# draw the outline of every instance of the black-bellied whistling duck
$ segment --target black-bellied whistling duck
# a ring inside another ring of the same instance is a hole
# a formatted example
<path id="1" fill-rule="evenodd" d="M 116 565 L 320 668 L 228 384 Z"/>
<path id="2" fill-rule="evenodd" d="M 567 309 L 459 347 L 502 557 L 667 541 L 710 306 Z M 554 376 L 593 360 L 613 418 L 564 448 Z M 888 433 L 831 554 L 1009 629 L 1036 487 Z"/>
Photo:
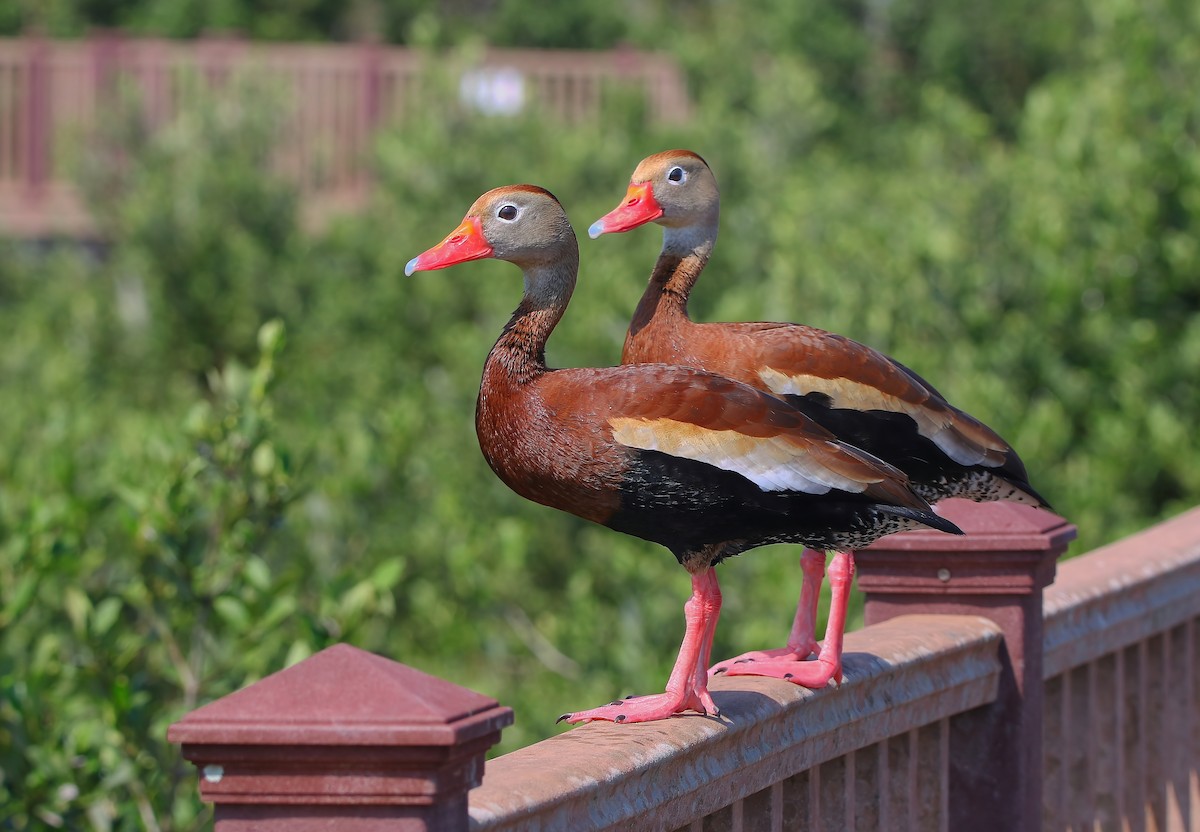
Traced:
<path id="1" fill-rule="evenodd" d="M 561 717 L 570 722 L 601 720 L 634 722 L 658 719 L 690 709 L 713 715 L 718 711 L 707 689 L 707 670 L 721 597 L 713 566 L 725 558 L 768 543 L 790 541 L 820 548 L 854 548 L 887 533 L 920 525 L 959 532 L 909 489 L 903 473 L 836 439 L 797 410 L 753 387 L 706 372 L 665 364 L 593 369 L 547 369 L 543 350 L 573 291 L 579 265 L 577 239 L 559 202 L 548 192 L 535 186 L 517 185 L 492 190 L 477 199 L 460 225 L 439 244 L 407 263 L 406 274 L 492 256 L 520 266 L 526 283 L 523 298 L 486 360 L 477 404 L 476 429 L 483 455 L 501 480 L 523 497 L 668 547 L 692 576 L 693 593 L 685 608 L 686 633 L 665 691 Z"/>
<path id="2" fill-rule="evenodd" d="M 689 150 L 672 150 L 650 156 L 637 165 L 620 206 L 589 227 L 590 236 L 626 231 L 652 221 L 663 227 L 663 246 L 632 320 L 623 349 L 622 364 L 671 363 L 711 371 L 780 396 L 844 441 L 865 450 L 906 472 L 914 490 L 930 503 L 946 497 L 966 497 L 977 501 L 1008 500 L 1049 507 L 1028 481 L 1025 467 L 1012 447 L 986 425 L 948 403 L 932 386 L 899 362 L 855 341 L 813 327 L 782 323 L 694 323 L 687 314 L 688 298 L 714 247 L 718 229 L 719 193 L 713 172 L 702 158 Z M 796 666 L 818 648 L 813 631 L 825 554 L 807 549 L 801 559 L 804 579 L 794 624 L 786 648 L 751 652 L 714 666 L 713 672 L 807 678 L 795 673 Z M 846 606 L 840 592 L 849 586 L 853 571 L 852 555 L 841 552 L 830 566 L 834 608 Z M 832 674 L 840 673 L 840 663 L 826 665 Z M 836 630 L 832 613 L 828 633 Z"/>

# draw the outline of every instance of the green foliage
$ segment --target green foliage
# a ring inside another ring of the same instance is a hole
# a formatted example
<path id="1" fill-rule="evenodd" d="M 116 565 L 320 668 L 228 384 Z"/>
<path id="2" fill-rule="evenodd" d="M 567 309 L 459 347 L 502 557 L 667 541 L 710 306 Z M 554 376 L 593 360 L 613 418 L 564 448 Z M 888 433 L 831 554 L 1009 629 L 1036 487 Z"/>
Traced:
<path id="1" fill-rule="evenodd" d="M 274 321 L 260 329 L 261 358 L 250 370 L 234 363 L 210 375 L 210 396 L 196 400 L 183 417 L 98 407 L 122 418 L 105 424 L 84 410 L 53 412 L 49 430 L 28 422 L 21 438 L 56 481 L 45 489 L 4 489 L 0 525 L 6 532 L 0 556 L 0 803 L 3 828 L 24 829 L 42 825 L 105 828 L 140 817 L 147 827 L 194 828 L 198 822 L 191 779 L 165 740 L 165 727 L 214 691 L 228 692 L 289 656 L 305 656 L 315 645 L 299 611 L 308 575 L 303 557 L 273 557 L 264 545 L 297 495 L 293 455 L 277 441 L 270 394 L 284 328 Z"/>
<path id="2" fill-rule="evenodd" d="M 279 40 L 321 40 L 333 37 L 351 38 L 377 34 L 382 29 L 398 40 L 415 16 L 436 6 L 432 0 L 294 0 L 50 0 L 16 0 L 0 6 L 0 33 L 17 34 L 33 26 L 56 37 L 78 36 L 95 27 L 125 29 L 134 33 L 181 38 L 216 32 L 232 32 L 258 39 Z"/>
<path id="3" fill-rule="evenodd" d="M 486 35 L 491 42 L 531 47 L 608 47 L 628 37 L 631 27 L 629 15 L 639 4 L 620 5 L 593 0 L 565 4 L 552 14 L 535 2 L 488 4 L 420 0 L 193 0 L 12 0 L 0 6 L 0 35 L 16 35 L 32 27 L 57 37 L 76 37 L 94 28 L 117 28 L 134 33 L 187 39 L 213 33 L 229 33 L 261 40 L 288 41 L 378 39 L 394 42 L 411 42 L 419 31 L 437 30 L 442 42 L 466 35 Z"/>
<path id="4" fill-rule="evenodd" d="M 1200 500 L 1194 413 L 1200 412 L 1199 225 L 1199 19 L 1185 4 L 1108 0 L 1047 10 L 1063 27 L 1037 26 L 1023 4 L 962 14 L 939 2 L 824 6 L 775 1 L 752 13 L 728 3 L 640 5 L 628 14 L 631 39 L 680 51 L 697 105 L 689 125 L 648 127 L 637 100 L 615 94 L 599 120 L 565 127 L 538 116 L 485 119 L 456 108 L 455 66 L 471 52 L 441 56 L 430 92 L 377 147 L 378 198 L 368 211 L 313 234 L 298 227 L 296 195 L 263 165 L 282 111 L 253 89 L 197 101 L 195 112 L 162 133 L 145 134 L 133 109 L 94 152 L 86 178 L 112 243 L 104 256 L 0 248 L 0 397 L 7 404 L 0 425 L 0 828 L 196 828 L 205 822 L 191 775 L 165 740 L 165 726 L 196 706 L 342 640 L 495 696 L 518 711 L 504 750 L 545 737 L 556 714 L 662 685 L 678 643 L 687 578 L 665 551 L 520 500 L 497 481 L 475 449 L 472 413 L 481 362 L 521 291 L 516 269 L 493 261 L 404 279 L 403 263 L 447 234 L 480 192 L 505 182 L 534 181 L 557 193 L 580 230 L 615 204 L 637 159 L 670 146 L 692 147 L 711 162 L 723 187 L 722 237 L 692 305 L 699 320 L 794 319 L 872 343 L 911 366 L 1018 446 L 1036 484 L 1081 530 L 1081 552 Z M 611 365 L 660 240 L 651 229 L 581 243 L 583 268 L 576 299 L 548 349 L 553 365 Z M 721 568 L 726 600 L 717 654 L 776 644 L 786 633 L 798 585 L 797 550 L 756 551 Z M 614 38 L 612 11 L 589 5 L 538 30 L 537 40 Z M 428 44 L 455 39 L 454 20 L 418 9 L 411 30 Z M 524 3 L 479 21 L 519 39 Z"/>
<path id="5" fill-rule="evenodd" d="M 206 94 L 191 77 L 188 109 L 149 139 L 135 101 L 117 110 L 101 138 L 90 143 L 81 176 L 95 217 L 114 244 L 111 268 L 135 289 L 145 289 L 150 336 L 157 357 L 198 375 L 234 356 L 245 360 L 252 352 L 256 328 L 263 319 L 281 313 L 294 287 L 277 277 L 294 257 L 290 249 L 297 235 L 297 198 L 293 187 L 262 171 L 266 170 L 283 111 L 270 86 L 241 84 L 217 94 Z M 135 155 L 136 166 L 123 161 Z"/>

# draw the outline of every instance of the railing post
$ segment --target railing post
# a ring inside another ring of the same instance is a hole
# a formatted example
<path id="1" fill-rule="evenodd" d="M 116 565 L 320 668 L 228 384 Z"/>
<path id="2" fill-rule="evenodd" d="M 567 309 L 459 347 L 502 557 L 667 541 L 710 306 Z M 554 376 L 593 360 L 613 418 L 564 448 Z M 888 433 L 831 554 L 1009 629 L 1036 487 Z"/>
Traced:
<path id="1" fill-rule="evenodd" d="M 106 100 L 115 93 L 120 66 L 121 56 L 122 33 L 120 29 L 96 28 L 89 33 L 92 59 L 90 68 L 92 80 L 90 87 L 94 100 L 95 111 L 100 113 Z"/>
<path id="2" fill-rule="evenodd" d="M 872 625 L 908 613 L 977 614 L 998 623 L 1004 633 L 1003 668 L 996 702 L 954 718 L 951 723 L 950 828 L 983 832 L 1040 829 L 1042 811 L 1043 589 L 1054 581 L 1056 561 L 1076 534 L 1076 528 L 1057 515 L 1012 503 L 976 503 L 957 499 L 940 502 L 938 512 L 963 528 L 964 537 L 920 530 L 889 536 L 856 554 L 859 587 L 866 595 L 865 624 Z"/>
<path id="3" fill-rule="evenodd" d="M 195 42 L 196 73 L 207 83 L 209 92 L 217 92 L 234 77 L 237 70 L 242 69 L 241 60 L 247 50 L 247 43 L 238 31 L 227 30 L 210 30 L 204 32 Z"/>
<path id="4" fill-rule="evenodd" d="M 46 187 L 50 178 L 50 152 L 52 141 L 52 107 L 50 79 L 50 46 L 45 36 L 38 30 L 26 38 L 27 48 L 27 60 L 25 70 L 25 88 L 22 101 L 25 130 L 22 166 L 25 174 L 26 198 L 32 203 L 38 203 L 45 195 Z"/>
<path id="5" fill-rule="evenodd" d="M 499 740 L 501 729 L 513 722 L 512 710 L 487 697 L 349 645 L 337 645 L 189 714 L 168 729 L 168 740 L 182 744 L 182 755 L 199 768 L 201 797 L 215 804 L 215 832 L 313 832 L 332 829 L 375 832 L 464 832 L 468 827 L 467 792 L 481 781 L 485 752 Z"/>
<path id="6" fill-rule="evenodd" d="M 383 49 L 377 37 L 372 37 L 360 43 L 362 83 L 361 91 L 362 99 L 362 122 L 366 140 L 364 150 L 383 120 Z"/>
<path id="7" fill-rule="evenodd" d="M 367 159 L 373 142 L 383 121 L 384 110 L 383 93 L 383 48 L 377 36 L 373 36 L 360 43 L 361 100 L 359 124 L 357 133 L 343 152 L 350 154 L 349 166 L 351 171 L 348 183 L 363 192 L 369 191 L 371 170 Z"/>

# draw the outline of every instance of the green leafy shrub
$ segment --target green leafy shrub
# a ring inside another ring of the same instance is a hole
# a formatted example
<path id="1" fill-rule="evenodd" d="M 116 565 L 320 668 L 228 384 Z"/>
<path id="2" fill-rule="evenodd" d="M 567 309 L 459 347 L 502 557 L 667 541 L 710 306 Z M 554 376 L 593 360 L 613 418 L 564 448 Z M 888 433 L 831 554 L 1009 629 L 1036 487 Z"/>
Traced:
<path id="1" fill-rule="evenodd" d="M 260 330 L 261 358 L 252 369 L 233 363 L 210 375 L 211 397 L 197 400 L 183 417 L 125 412 L 104 439 L 117 458 L 98 459 L 86 440 L 57 442 L 96 429 L 87 413 L 66 415 L 46 447 L 30 434 L 27 438 L 59 474 L 56 490 L 32 494 L 5 493 L 1 523 L 8 531 L 0 558 L 0 640 L 0 716 L 0 794 L 6 829 L 44 825 L 105 828 L 138 817 L 145 826 L 188 828 L 197 822 L 192 780 L 165 741 L 166 725 L 217 691 L 228 692 L 289 656 L 306 656 L 315 643 L 301 607 L 311 574 L 303 557 L 273 558 L 265 542 L 275 535 L 289 505 L 298 497 L 293 456 L 276 436 L 270 394 L 283 327 L 275 321 Z"/>
<path id="2" fill-rule="evenodd" d="M 108 118 L 103 134 L 88 144 L 81 175 L 92 210 L 106 236 L 113 241 L 109 267 L 129 292 L 144 294 L 151 349 L 145 359 L 164 360 L 202 379 L 205 372 L 233 357 L 244 361 L 253 354 L 255 333 L 262 320 L 286 312 L 296 285 L 282 278 L 294 258 L 291 248 L 298 243 L 298 199 L 295 186 L 269 173 L 271 154 L 286 110 L 271 85 L 238 78 L 221 90 L 205 90 L 194 77 L 180 77 L 188 105 L 169 123 L 149 132 L 136 97 L 130 93 Z"/>

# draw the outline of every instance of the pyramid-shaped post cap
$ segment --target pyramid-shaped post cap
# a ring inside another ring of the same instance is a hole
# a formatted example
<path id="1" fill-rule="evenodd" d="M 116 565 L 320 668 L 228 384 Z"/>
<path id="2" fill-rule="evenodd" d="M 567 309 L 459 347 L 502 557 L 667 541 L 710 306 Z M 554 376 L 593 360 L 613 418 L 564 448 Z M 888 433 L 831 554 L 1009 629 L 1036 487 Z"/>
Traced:
<path id="1" fill-rule="evenodd" d="M 1019 504 L 1003 502 L 978 503 L 962 499 L 948 499 L 937 504 L 937 513 L 957 524 L 965 534 L 953 535 L 927 528 L 888 535 L 856 554 L 859 587 L 868 594 L 868 603 L 879 594 L 1027 594 L 1038 592 L 1054 580 L 1056 560 L 1076 536 L 1076 527 L 1054 513 Z"/>
<path id="2" fill-rule="evenodd" d="M 994 502 L 978 503 L 967 499 L 954 498 L 941 501 L 935 507 L 936 513 L 959 526 L 965 535 L 952 535 L 930 528 L 921 528 L 885 536 L 866 548 L 873 551 L 909 551 L 914 550 L 947 552 L 960 551 L 1042 551 L 1064 546 L 1076 537 L 1076 527 L 1061 517 L 1049 511 L 1011 502 Z"/>
<path id="3" fill-rule="evenodd" d="M 347 645 L 337 645 L 190 713 L 168 729 L 168 740 L 183 744 L 183 756 L 201 768 L 201 795 L 217 803 L 217 819 L 222 818 L 222 804 L 341 806 L 437 806 L 449 800 L 464 804 L 466 791 L 480 782 L 485 751 L 499 741 L 501 729 L 514 721 L 512 711 L 495 700 L 395 662 Z"/>
<path id="4" fill-rule="evenodd" d="M 218 744 L 361 746 L 456 746 L 512 723 L 512 712 L 494 699 L 366 651 L 345 644 L 332 646 L 293 666 L 194 711 L 170 727 L 167 738 L 172 742 Z"/>

